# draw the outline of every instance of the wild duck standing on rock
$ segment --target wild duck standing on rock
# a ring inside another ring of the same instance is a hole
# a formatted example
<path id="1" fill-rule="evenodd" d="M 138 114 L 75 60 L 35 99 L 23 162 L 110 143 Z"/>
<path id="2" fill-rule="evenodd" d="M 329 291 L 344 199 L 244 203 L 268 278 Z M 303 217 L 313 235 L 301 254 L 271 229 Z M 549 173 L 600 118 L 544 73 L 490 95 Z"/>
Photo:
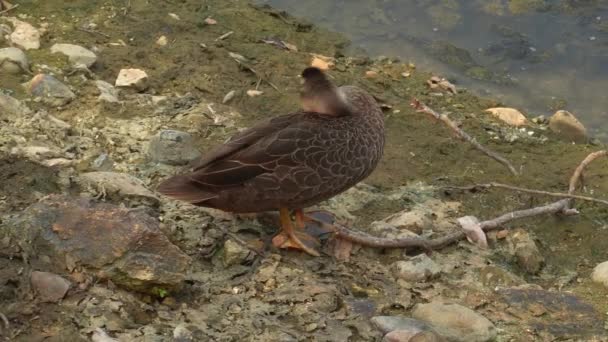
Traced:
<path id="1" fill-rule="evenodd" d="M 343 192 L 367 177 L 376 167 L 382 155 L 385 140 L 383 113 L 373 97 L 365 91 L 355 86 L 335 87 L 319 68 L 308 67 L 302 73 L 304 83 L 301 99 L 302 109 L 296 112 L 268 119 L 231 137 L 226 143 L 215 148 L 195 163 L 191 172 L 166 179 L 159 185 L 158 190 L 162 194 L 200 206 L 213 208 L 236 213 L 249 213 L 280 210 L 281 232 L 272 240 L 276 247 L 301 249 L 312 255 L 319 256 L 315 249 L 302 242 L 316 239 L 303 232 L 306 218 L 302 209 L 319 203 Z M 296 226 L 295 230 L 290 214 L 291 209 L 295 211 Z"/>

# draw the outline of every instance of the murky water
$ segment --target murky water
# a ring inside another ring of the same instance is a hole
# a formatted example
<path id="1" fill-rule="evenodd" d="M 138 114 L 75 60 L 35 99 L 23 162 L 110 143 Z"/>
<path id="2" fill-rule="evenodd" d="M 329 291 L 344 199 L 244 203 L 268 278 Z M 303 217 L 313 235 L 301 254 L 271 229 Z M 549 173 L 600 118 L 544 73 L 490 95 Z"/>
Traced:
<path id="1" fill-rule="evenodd" d="M 347 34 L 357 47 L 361 47 L 372 55 L 396 56 L 447 77 L 461 85 L 475 90 L 478 94 L 500 99 L 507 105 L 523 109 L 531 116 L 550 115 L 557 109 L 567 109 L 577 114 L 596 136 L 608 141 L 608 1 L 597 0 L 362 0 L 300 1 L 296 0 L 267 0 L 260 1 Z"/>

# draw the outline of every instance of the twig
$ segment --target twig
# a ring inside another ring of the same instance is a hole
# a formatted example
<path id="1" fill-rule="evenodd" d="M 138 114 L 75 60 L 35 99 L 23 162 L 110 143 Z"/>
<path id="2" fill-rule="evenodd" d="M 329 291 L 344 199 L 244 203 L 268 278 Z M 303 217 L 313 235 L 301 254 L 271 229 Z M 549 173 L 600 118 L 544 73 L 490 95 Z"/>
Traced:
<path id="1" fill-rule="evenodd" d="M 513 166 L 508 160 L 478 143 L 475 138 L 473 138 L 459 127 L 445 114 L 440 114 L 435 111 L 418 100 L 414 98 L 411 103 L 411 105 L 416 111 L 426 113 L 441 121 L 445 124 L 460 137 L 464 140 L 472 144 L 476 148 L 488 156 L 494 159 L 507 167 L 513 175 L 518 176 L 519 174 Z"/>
<path id="2" fill-rule="evenodd" d="M 96 35 L 94 34 L 100 35 L 107 38 L 111 38 L 111 36 L 102 32 L 99 31 L 82 28 L 77 28 L 77 30 L 91 34 Z"/>
<path id="3" fill-rule="evenodd" d="M 3 14 L 8 12 L 20 6 L 18 5 L 20 4 L 16 4 L 3 10 L 0 10 L 0 14 Z"/>
<path id="4" fill-rule="evenodd" d="M 587 196 L 576 195 L 571 193 L 567 193 L 551 192 L 539 190 L 518 187 L 500 183 L 494 182 L 490 182 L 492 183 L 477 184 L 470 186 L 463 187 L 451 186 L 444 187 L 444 189 L 451 189 L 469 191 L 477 189 L 497 188 L 501 188 L 515 191 L 520 192 L 536 194 L 562 198 L 577 199 L 593 202 L 600 203 L 608 205 L 608 200 L 604 200 L 591 197 Z"/>
<path id="5" fill-rule="evenodd" d="M 336 223 L 332 225 L 314 220 L 327 229 L 333 229 L 337 237 L 368 247 L 377 248 L 420 248 L 426 250 L 437 250 L 467 237 L 463 231 L 458 231 L 435 239 L 415 238 L 404 238 L 400 239 L 384 238 L 377 237 L 357 231 L 352 230 Z M 568 205 L 569 199 L 562 199 L 562 200 L 539 207 L 510 212 L 493 219 L 480 222 L 481 228 L 485 231 L 490 231 L 500 228 L 504 224 L 512 220 L 545 214 L 551 214 L 564 213 L 568 215 L 573 215 L 577 213 L 575 209 L 568 209 Z"/>
<path id="6" fill-rule="evenodd" d="M 585 168 L 594 160 L 600 157 L 604 156 L 608 156 L 608 151 L 604 150 L 599 150 L 601 151 L 594 152 L 588 155 L 579 165 L 575 170 L 570 180 L 569 184 L 568 193 L 571 194 L 575 191 L 580 181 L 580 179 Z"/>
<path id="7" fill-rule="evenodd" d="M 4 329 L 0 327 L 0 336 L 5 329 L 8 332 L 10 330 L 10 326 L 9 321 L 5 315 L 1 312 L 0 313 L 0 320 L 3 324 L 4 325 Z"/>
<path id="8" fill-rule="evenodd" d="M 336 223 L 329 224 L 319 220 L 311 216 L 310 218 L 314 220 L 326 229 L 333 230 L 337 237 L 368 247 L 383 248 L 406 248 L 416 247 L 428 250 L 436 250 L 456 242 L 466 237 L 465 231 L 461 230 L 435 239 L 415 238 L 410 238 L 396 239 L 375 237 L 358 231 L 354 231 Z M 489 220 L 478 222 L 483 231 L 490 231 L 503 227 L 503 225 L 513 220 L 546 214 L 553 214 L 574 215 L 579 214 L 577 210 L 570 207 L 573 195 L 569 194 L 569 198 L 565 198 L 542 206 L 510 212 Z M 608 155 L 607 151 L 599 151 L 590 154 L 581 162 L 572 175 L 569 188 L 569 192 L 576 188 L 580 179 L 580 176 L 584 170 L 591 162 L 599 157 Z M 532 190 L 533 193 L 540 193 L 546 195 L 553 193 L 538 192 Z M 511 189 L 523 189 L 518 187 L 506 186 Z"/>
<path id="9" fill-rule="evenodd" d="M 259 74 L 256 70 L 251 67 L 247 65 L 235 58 L 233 58 L 237 64 L 250 71 L 258 77 L 258 79 L 263 81 L 270 85 L 270 86 L 278 92 L 280 93 L 280 91 L 278 87 L 271 82 L 266 79 Z M 256 88 L 257 90 L 257 85 Z"/>
<path id="10" fill-rule="evenodd" d="M 228 32 L 224 34 L 223 34 L 215 39 L 215 41 L 218 41 L 223 40 L 227 38 L 233 34 L 234 34 L 234 31 L 230 31 Z"/>

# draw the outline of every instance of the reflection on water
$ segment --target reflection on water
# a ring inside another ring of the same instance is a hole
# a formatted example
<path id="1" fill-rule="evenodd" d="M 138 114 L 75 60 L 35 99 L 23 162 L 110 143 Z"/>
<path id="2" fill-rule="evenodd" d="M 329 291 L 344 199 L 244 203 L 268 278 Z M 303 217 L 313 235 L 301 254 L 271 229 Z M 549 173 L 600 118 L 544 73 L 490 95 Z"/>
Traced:
<path id="1" fill-rule="evenodd" d="M 474 89 L 480 94 L 500 99 L 509 105 L 527 110 L 530 115 L 550 115 L 557 109 L 566 109 L 575 113 L 600 138 L 608 141 L 608 1 L 601 0 L 309 0 L 267 0 L 260 1 L 346 34 L 353 41 L 355 46 L 364 48 L 369 54 L 396 56 L 448 77 L 461 85 Z"/>

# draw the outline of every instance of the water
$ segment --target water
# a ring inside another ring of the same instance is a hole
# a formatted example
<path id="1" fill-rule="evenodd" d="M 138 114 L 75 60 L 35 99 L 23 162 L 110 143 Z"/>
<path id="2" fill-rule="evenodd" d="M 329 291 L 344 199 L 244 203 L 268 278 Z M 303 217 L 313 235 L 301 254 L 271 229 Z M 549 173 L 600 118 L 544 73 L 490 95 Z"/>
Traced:
<path id="1" fill-rule="evenodd" d="M 576 114 L 592 133 L 603 140 L 608 140 L 608 1 L 604 0 L 362 0 L 320 0 L 314 1 L 284 0 L 267 0 L 262 2 L 345 34 L 353 41 L 354 45 L 372 55 L 396 56 L 441 75 L 484 96 L 496 98 L 505 104 L 526 111 L 529 116 L 550 115 L 557 109 L 566 109 Z"/>

